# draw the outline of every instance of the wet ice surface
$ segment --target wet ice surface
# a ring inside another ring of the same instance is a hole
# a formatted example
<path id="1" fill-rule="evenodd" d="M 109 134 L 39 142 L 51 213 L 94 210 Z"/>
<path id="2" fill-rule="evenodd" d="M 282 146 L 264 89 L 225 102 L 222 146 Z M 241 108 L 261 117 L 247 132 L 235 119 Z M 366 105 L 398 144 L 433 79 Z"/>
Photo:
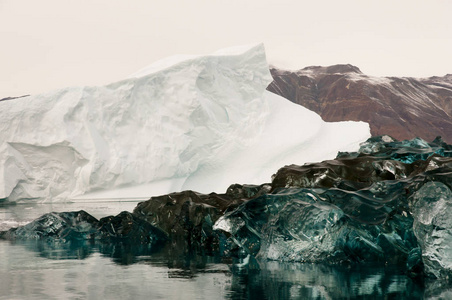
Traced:
<path id="1" fill-rule="evenodd" d="M 439 285 L 433 281 L 423 287 L 396 269 L 367 266 L 345 267 L 335 267 L 311 264 L 256 261 L 247 257 L 237 259 L 189 254 L 185 255 L 176 254 L 167 248 L 154 252 L 132 252 L 127 249 L 98 249 L 83 247 L 77 249 L 53 248 L 36 241 L 27 241 L 12 243 L 8 241 L 0 241 L 0 299 L 22 298 L 31 299 L 144 299 L 245 299 L 251 297 L 257 297 L 261 299 L 285 299 L 290 298 L 311 299 L 336 299 L 341 298 L 393 296 L 399 299 L 446 298 L 452 295 L 452 288 Z M 47 204 L 31 204 L 0 207 L 0 216 L 2 220 L 8 220 L 11 224 L 23 224 L 49 211 L 72 211 L 82 209 L 90 212 L 97 218 L 116 214 L 123 210 L 132 210 L 137 202 L 83 202 L 85 203 Z"/>
<path id="2" fill-rule="evenodd" d="M 44 203 L 40 204 L 32 203 L 24 203 L 9 205 L 0 205 L 0 231 L 7 230 L 7 229 L 24 225 L 36 219 L 46 213 L 51 212 L 62 212 L 84 210 L 88 211 L 93 216 L 98 219 L 111 215 L 115 215 L 124 210 L 132 211 L 139 201 L 101 201 L 97 200 L 93 201 L 87 201 L 83 200 L 78 202 Z"/>

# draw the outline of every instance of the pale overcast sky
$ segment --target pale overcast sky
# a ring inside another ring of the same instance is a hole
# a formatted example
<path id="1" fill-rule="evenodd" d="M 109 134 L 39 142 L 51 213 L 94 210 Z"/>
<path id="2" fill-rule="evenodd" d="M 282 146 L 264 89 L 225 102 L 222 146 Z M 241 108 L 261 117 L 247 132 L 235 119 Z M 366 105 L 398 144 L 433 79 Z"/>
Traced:
<path id="1" fill-rule="evenodd" d="M 301 0 L 193 0 L 181 1 L 129 0 L 125 1 L 113 0 L 0 0 L 0 98 L 38 93 L 67 86 L 82 85 L 100 85 L 119 80 L 159 59 L 176 54 L 207 54 L 226 47 L 261 42 L 265 44 L 269 63 L 280 67 L 297 69 L 312 65 L 329 65 L 341 63 L 349 63 L 357 66 L 366 74 L 380 76 L 409 76 L 418 77 L 441 76 L 452 72 L 452 0 L 380 0 L 376 1 L 356 0 L 305 1 Z"/>

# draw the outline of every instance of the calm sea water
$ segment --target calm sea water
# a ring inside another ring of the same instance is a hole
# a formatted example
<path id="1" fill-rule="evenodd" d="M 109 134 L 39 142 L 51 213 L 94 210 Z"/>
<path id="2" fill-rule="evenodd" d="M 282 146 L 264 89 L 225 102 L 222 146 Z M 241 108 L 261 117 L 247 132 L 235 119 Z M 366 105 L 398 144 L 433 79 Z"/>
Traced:
<path id="1" fill-rule="evenodd" d="M 248 264 L 218 257 L 192 255 L 174 256 L 166 248 L 148 253 L 144 252 L 132 253 L 123 249 L 98 249 L 85 246 L 66 248 L 60 248 L 35 242 L 25 243 L 13 243 L 6 241 L 0 241 L 0 299 L 352 299 L 356 298 L 373 299 L 452 299 L 452 287 L 437 281 L 418 283 L 394 269 L 386 268 L 360 267 L 349 268 L 307 264 L 252 261 Z M 24 224 L 49 211 L 71 211 L 83 209 L 97 218 L 116 214 L 124 210 L 132 211 L 137 202 L 85 202 L 58 204 L 24 204 L 0 207 L 0 231 Z"/>

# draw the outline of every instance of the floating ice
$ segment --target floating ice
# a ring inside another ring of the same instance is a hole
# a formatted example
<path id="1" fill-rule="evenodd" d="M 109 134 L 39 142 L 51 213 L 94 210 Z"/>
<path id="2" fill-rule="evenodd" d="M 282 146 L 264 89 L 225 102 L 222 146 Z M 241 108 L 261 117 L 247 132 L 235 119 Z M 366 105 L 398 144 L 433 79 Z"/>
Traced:
<path id="1" fill-rule="evenodd" d="M 38 95 L 0 102 L 0 198 L 18 202 L 30 199 L 53 201 L 75 198 L 142 198 L 189 189 L 205 192 L 213 191 L 224 192 L 230 183 L 256 183 L 269 182 L 272 174 L 284 164 L 314 161 L 334 157 L 338 150 L 357 150 L 358 143 L 369 137 L 368 124 L 356 122 L 326 123 L 315 113 L 264 90 L 271 81 L 263 45 L 226 50 L 209 56 L 170 59 L 153 65 L 138 72 L 128 79 L 100 87 L 73 87 Z"/>
<path id="2" fill-rule="evenodd" d="M 212 193 L 208 194 L 186 191 L 154 197 L 137 205 L 132 213 L 124 212 L 115 217 L 106 217 L 98 221 L 84 212 L 47 214 L 29 224 L 0 233 L 0 238 L 15 240 L 43 240 L 53 244 L 63 239 L 92 239 L 101 242 L 102 249 L 116 247 L 117 241 L 127 241 L 128 252 L 135 248 L 135 255 L 150 253 L 154 241 L 163 245 L 167 237 L 171 241 L 167 245 L 171 255 L 179 256 L 188 253 L 218 254 L 240 260 L 233 270 L 250 270 L 259 267 L 257 261 L 270 260 L 352 265 L 364 264 L 396 267 L 413 277 L 429 277 L 447 279 L 452 273 L 452 257 L 450 249 L 452 242 L 451 218 L 452 194 L 452 147 L 438 139 L 431 143 L 419 143 L 420 147 L 411 147 L 420 140 L 397 142 L 379 138 L 372 138 L 364 145 L 376 150 L 370 155 L 363 153 L 340 153 L 336 159 L 302 166 L 291 165 L 281 168 L 275 176 L 272 184 L 254 185 L 231 185 L 225 194 Z M 403 160 L 411 160 L 419 155 L 419 149 L 422 153 L 421 159 L 408 163 L 400 162 L 398 154 L 403 153 Z M 445 155 L 433 153 L 428 157 L 424 155 L 434 148 Z"/>
<path id="3" fill-rule="evenodd" d="M 411 276 L 425 275 L 436 278 L 448 278 L 452 272 L 452 225 L 451 221 L 452 195 L 452 148 L 440 139 L 428 143 L 420 139 L 401 142 L 375 136 L 364 143 L 359 153 L 340 153 L 336 159 L 302 166 L 291 165 L 281 168 L 274 177 L 271 192 L 247 201 L 218 219 L 212 228 L 226 234 L 242 250 L 260 259 L 287 261 L 319 262 L 332 264 L 345 263 L 379 263 L 385 265 L 397 265 Z"/>

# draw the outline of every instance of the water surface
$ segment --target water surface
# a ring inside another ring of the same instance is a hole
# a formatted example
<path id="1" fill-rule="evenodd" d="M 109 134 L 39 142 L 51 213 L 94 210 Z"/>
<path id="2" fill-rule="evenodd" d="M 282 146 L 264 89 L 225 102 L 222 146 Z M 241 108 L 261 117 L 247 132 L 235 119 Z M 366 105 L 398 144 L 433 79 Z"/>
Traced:
<path id="1" fill-rule="evenodd" d="M 396 269 L 364 266 L 348 267 L 294 263 L 264 262 L 251 259 L 229 259 L 191 253 L 179 254 L 168 246 L 162 249 L 103 248 L 93 247 L 88 243 L 65 245 L 51 245 L 40 242 L 18 242 L 0 241 L 0 299 L 254 299 L 332 299 L 377 298 L 422 299 L 427 298 L 452 299 L 452 287 L 437 281 L 422 283 L 416 282 Z M 83 209 L 97 218 L 116 214 L 124 210 L 132 211 L 137 203 L 133 201 L 111 202 L 93 202 L 38 204 L 21 204 L 0 207 L 0 230 L 24 224 L 49 211 L 71 211 Z"/>

